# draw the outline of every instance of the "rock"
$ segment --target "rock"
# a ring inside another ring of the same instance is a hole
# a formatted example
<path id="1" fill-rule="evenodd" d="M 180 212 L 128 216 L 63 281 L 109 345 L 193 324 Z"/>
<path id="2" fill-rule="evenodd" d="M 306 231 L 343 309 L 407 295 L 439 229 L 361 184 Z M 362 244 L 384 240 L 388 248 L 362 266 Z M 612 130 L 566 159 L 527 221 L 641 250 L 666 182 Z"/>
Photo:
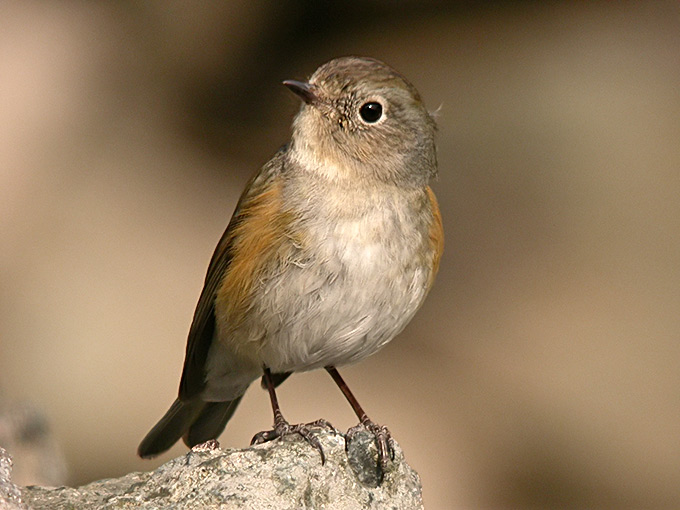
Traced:
<path id="1" fill-rule="evenodd" d="M 423 509 L 419 476 L 406 464 L 402 451 L 396 443 L 394 461 L 388 466 L 381 484 L 376 487 L 376 458 L 375 445 L 358 434 L 352 442 L 350 458 L 346 452 L 344 435 L 322 430 L 318 434 L 327 462 L 322 466 L 319 452 L 300 438 L 293 436 L 240 450 L 221 450 L 215 441 L 197 446 L 184 456 L 172 460 L 151 472 L 129 474 L 121 478 L 100 480 L 78 488 L 23 487 L 20 494 L 29 509 L 53 510 L 70 509 L 155 509 L 168 508 L 209 510 L 218 508 L 241 509 L 340 509 L 344 510 L 389 509 L 400 510 Z"/>
<path id="2" fill-rule="evenodd" d="M 27 507 L 22 503 L 20 488 L 11 481 L 12 460 L 7 451 L 0 447 L 0 510 L 26 510 Z"/>
<path id="3" fill-rule="evenodd" d="M 354 435 L 352 441 L 347 444 L 347 455 L 349 464 L 357 477 L 362 484 L 371 487 L 378 487 L 381 482 L 382 475 L 380 467 L 377 461 L 377 449 L 374 437 L 370 432 L 360 432 Z"/>

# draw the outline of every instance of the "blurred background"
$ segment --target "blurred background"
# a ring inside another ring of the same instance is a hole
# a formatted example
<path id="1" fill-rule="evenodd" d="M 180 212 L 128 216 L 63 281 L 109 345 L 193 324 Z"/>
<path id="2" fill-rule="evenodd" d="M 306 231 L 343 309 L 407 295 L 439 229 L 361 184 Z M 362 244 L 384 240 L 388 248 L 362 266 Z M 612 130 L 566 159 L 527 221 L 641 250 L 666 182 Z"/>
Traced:
<path id="1" fill-rule="evenodd" d="M 438 110 L 440 179 L 433 185 L 442 206 L 447 242 L 439 278 L 425 305 L 403 334 L 377 355 L 342 372 L 371 418 L 388 426 L 422 479 L 426 508 L 679 508 L 680 492 L 680 5 L 676 2 L 490 2 L 356 1 L 334 2 L 245 0 L 225 2 L 3 2 L 0 6 L 0 393 L 4 402 L 29 402 L 43 411 L 66 458 L 70 486 L 151 468 L 186 451 L 182 445 L 152 462 L 135 458 L 136 445 L 176 397 L 187 334 L 210 256 L 227 223 L 244 183 L 286 140 L 299 100 L 279 84 L 284 79 L 304 79 L 327 59 L 348 54 L 374 56 L 396 67 L 417 86 L 430 110 Z M 356 423 L 350 408 L 325 372 L 295 375 L 281 387 L 279 398 L 287 417 L 295 423 L 325 417 L 342 430 Z M 224 447 L 245 447 L 254 433 L 272 425 L 268 396 L 254 385 L 220 440 Z"/>

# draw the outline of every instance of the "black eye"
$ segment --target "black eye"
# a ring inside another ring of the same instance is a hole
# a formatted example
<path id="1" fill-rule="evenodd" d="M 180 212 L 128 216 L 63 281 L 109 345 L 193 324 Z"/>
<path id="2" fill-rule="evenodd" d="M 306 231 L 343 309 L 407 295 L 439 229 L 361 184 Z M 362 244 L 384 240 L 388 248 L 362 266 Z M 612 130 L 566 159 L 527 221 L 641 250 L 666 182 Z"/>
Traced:
<path id="1" fill-rule="evenodd" d="M 368 123 L 374 123 L 378 121 L 382 116 L 383 109 L 381 104 L 376 102 L 368 102 L 361 106 L 360 111 L 361 118 Z"/>

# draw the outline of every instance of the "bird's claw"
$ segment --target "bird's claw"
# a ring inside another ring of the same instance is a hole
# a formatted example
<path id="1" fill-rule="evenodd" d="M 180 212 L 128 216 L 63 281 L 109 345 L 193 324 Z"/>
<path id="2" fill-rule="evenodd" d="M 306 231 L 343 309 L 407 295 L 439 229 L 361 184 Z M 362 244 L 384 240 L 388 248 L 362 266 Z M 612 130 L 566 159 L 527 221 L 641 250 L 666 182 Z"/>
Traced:
<path id="1" fill-rule="evenodd" d="M 349 443 L 356 434 L 361 431 L 366 430 L 373 434 L 375 438 L 378 455 L 378 462 L 382 473 L 384 473 L 388 465 L 388 461 L 394 461 L 395 455 L 394 442 L 389 431 L 386 426 L 377 424 L 367 418 L 357 425 L 349 429 L 346 435 L 346 444 Z"/>
<path id="2" fill-rule="evenodd" d="M 257 433 L 251 440 L 251 445 L 264 443 L 275 439 L 294 434 L 298 434 L 313 447 L 319 451 L 321 457 L 322 465 L 325 464 L 325 455 L 319 439 L 312 431 L 313 428 L 318 428 L 329 429 L 338 432 L 330 423 L 322 419 L 309 423 L 292 425 L 282 418 L 276 421 L 273 429 Z"/>

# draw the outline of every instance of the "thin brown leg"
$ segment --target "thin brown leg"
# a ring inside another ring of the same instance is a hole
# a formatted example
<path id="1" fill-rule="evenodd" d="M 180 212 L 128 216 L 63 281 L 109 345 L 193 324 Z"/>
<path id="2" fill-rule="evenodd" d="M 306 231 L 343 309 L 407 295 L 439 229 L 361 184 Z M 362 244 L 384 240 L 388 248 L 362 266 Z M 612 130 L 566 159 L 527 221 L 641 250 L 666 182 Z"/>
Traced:
<path id="1" fill-rule="evenodd" d="M 346 398 L 352 407 L 361 423 L 369 418 L 363 410 L 359 403 L 335 367 L 329 366 L 326 369 Z"/>
<path id="2" fill-rule="evenodd" d="M 387 427 L 379 425 L 370 420 L 345 382 L 335 367 L 329 365 L 326 369 L 346 398 L 360 421 L 360 424 L 348 430 L 347 439 L 349 442 L 355 434 L 363 428 L 368 430 L 374 434 L 378 451 L 378 457 L 381 469 L 384 473 L 389 459 L 394 459 L 394 451 L 392 447 L 392 440 L 391 435 Z"/>
<path id="3" fill-rule="evenodd" d="M 268 391 L 271 403 L 274 419 L 274 427 L 276 428 L 278 424 L 287 423 L 282 414 L 278 401 L 271 373 L 269 369 L 265 367 L 264 370 L 263 381 Z"/>
<path id="4" fill-rule="evenodd" d="M 275 390 L 275 385 L 270 370 L 264 366 L 263 383 L 269 393 L 274 419 L 274 427 L 272 430 L 262 431 L 256 434 L 251 441 L 251 444 L 259 444 L 273 440 L 286 435 L 297 434 L 301 436 L 312 446 L 318 450 L 321 456 L 322 464 L 325 464 L 325 455 L 318 439 L 311 431 L 311 427 L 321 427 L 334 429 L 329 423 L 324 420 L 320 420 L 307 424 L 302 424 L 290 425 L 288 421 L 283 417 L 278 401 Z"/>

